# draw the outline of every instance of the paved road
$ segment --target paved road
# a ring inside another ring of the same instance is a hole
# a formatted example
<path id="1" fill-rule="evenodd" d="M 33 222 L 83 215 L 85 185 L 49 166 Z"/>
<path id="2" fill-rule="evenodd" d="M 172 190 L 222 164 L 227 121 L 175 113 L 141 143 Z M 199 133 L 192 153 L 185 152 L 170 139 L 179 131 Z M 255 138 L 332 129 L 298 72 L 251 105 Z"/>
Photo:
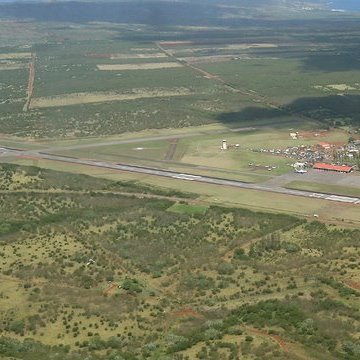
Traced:
<path id="1" fill-rule="evenodd" d="M 299 190 L 286 189 L 272 185 L 247 183 L 239 181 L 213 177 L 196 175 L 188 173 L 184 173 L 156 168 L 140 166 L 136 166 L 128 164 L 114 163 L 103 161 L 62 156 L 44 152 L 24 151 L 16 149 L 6 148 L 2 148 L 3 152 L 21 157 L 39 158 L 48 160 L 64 162 L 75 164 L 84 165 L 115 170 L 159 176 L 187 181 L 193 181 L 223 186 L 229 186 L 246 189 L 256 190 L 305 197 L 309 198 L 320 199 L 338 202 L 356 204 L 360 205 L 360 198 L 356 197 L 340 196 L 333 194 L 317 193 Z"/>

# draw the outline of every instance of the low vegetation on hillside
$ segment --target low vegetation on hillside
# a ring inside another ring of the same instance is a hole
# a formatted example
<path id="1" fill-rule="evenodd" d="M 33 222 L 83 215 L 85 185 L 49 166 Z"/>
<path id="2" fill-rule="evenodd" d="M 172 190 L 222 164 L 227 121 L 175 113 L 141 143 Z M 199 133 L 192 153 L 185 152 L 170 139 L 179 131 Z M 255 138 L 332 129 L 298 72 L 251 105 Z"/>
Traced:
<path id="1" fill-rule="evenodd" d="M 114 182 L 88 177 L 8 164 L 0 169 L 0 234 L 1 249 L 0 278 L 0 357 L 31 360 L 48 359 L 262 359 L 359 359 L 360 347 L 357 335 L 360 318 L 359 307 L 360 285 L 357 281 L 359 268 L 358 230 L 348 230 L 315 222 L 307 222 L 292 216 L 253 212 L 248 210 L 199 205 L 197 200 L 181 193 L 171 194 L 161 189 L 141 186 L 135 183 Z"/>

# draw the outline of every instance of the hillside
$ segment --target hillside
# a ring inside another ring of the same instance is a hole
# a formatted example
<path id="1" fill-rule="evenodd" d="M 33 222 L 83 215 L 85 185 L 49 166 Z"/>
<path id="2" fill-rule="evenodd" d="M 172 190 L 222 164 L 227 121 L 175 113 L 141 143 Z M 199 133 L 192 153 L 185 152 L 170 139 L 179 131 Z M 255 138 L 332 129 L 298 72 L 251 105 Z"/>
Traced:
<path id="1" fill-rule="evenodd" d="M 0 9 L 0 15 L 18 18 L 28 18 L 45 21 L 70 21 L 74 22 L 95 21 L 105 21 L 148 24 L 153 25 L 216 25 L 233 24 L 234 20 L 258 18 L 299 17 L 307 17 L 314 14 L 321 17 L 321 12 L 326 9 L 322 1 L 315 2 L 291 1 L 281 1 L 277 0 L 267 1 L 262 0 L 252 1 L 245 0 L 241 1 L 225 0 L 220 2 L 211 0 L 183 1 L 107 1 L 88 1 L 26 2 L 18 2 L 4 3 Z"/>
<path id="2" fill-rule="evenodd" d="M 145 188 L 133 183 L 105 181 L 87 176 L 74 175 L 28 167 L 3 165 L 0 170 L 1 211 L 0 226 L 1 243 L 0 328 L 0 354 L 4 359 L 47 360 L 91 359 L 95 360 L 186 359 L 211 359 L 356 360 L 360 354 L 357 336 L 359 320 L 358 246 L 359 231 L 302 220 L 292 216 L 205 205 L 178 192 L 176 200 L 172 194 L 157 188 Z"/>

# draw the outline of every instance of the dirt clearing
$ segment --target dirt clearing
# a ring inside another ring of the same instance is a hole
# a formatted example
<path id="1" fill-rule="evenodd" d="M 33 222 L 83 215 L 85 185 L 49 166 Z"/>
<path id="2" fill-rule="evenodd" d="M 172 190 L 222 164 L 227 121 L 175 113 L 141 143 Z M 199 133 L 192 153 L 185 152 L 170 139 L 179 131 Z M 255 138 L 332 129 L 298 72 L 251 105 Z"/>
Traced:
<path id="1" fill-rule="evenodd" d="M 141 89 L 135 90 L 131 93 L 100 92 L 86 93 L 73 93 L 50 97 L 33 98 L 31 102 L 31 108 L 38 108 L 57 107 L 74 105 L 95 103 L 115 101 L 120 101 L 133 100 L 145 98 L 167 97 L 184 96 L 193 94 L 186 87 L 166 90 L 162 89 Z"/>
<path id="2" fill-rule="evenodd" d="M 99 70 L 108 71 L 112 71 L 133 70 L 149 70 L 156 69 L 175 68 L 182 67 L 182 65 L 176 62 L 166 62 L 162 63 L 153 63 L 131 64 L 109 64 L 97 65 L 97 66 Z"/>

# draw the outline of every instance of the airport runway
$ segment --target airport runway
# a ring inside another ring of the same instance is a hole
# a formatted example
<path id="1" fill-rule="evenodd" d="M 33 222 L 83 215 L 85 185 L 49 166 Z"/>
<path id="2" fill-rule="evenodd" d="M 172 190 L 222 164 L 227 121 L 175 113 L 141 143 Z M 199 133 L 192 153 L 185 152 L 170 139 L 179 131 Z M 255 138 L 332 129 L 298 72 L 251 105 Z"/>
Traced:
<path id="1" fill-rule="evenodd" d="M 310 198 L 327 200 L 337 202 L 360 205 L 360 198 L 356 197 L 342 196 L 334 194 L 319 193 L 297 190 L 288 189 L 272 185 L 247 183 L 239 181 L 213 177 L 197 175 L 188 173 L 184 173 L 156 168 L 103 161 L 88 159 L 83 159 L 57 155 L 45 152 L 25 151 L 19 149 L 5 148 L 0 148 L 4 154 L 13 155 L 20 157 L 37 158 L 95 167 L 137 173 L 149 175 L 158 176 L 187 181 L 192 181 L 223 186 L 230 186 L 245 189 L 270 192 Z"/>

